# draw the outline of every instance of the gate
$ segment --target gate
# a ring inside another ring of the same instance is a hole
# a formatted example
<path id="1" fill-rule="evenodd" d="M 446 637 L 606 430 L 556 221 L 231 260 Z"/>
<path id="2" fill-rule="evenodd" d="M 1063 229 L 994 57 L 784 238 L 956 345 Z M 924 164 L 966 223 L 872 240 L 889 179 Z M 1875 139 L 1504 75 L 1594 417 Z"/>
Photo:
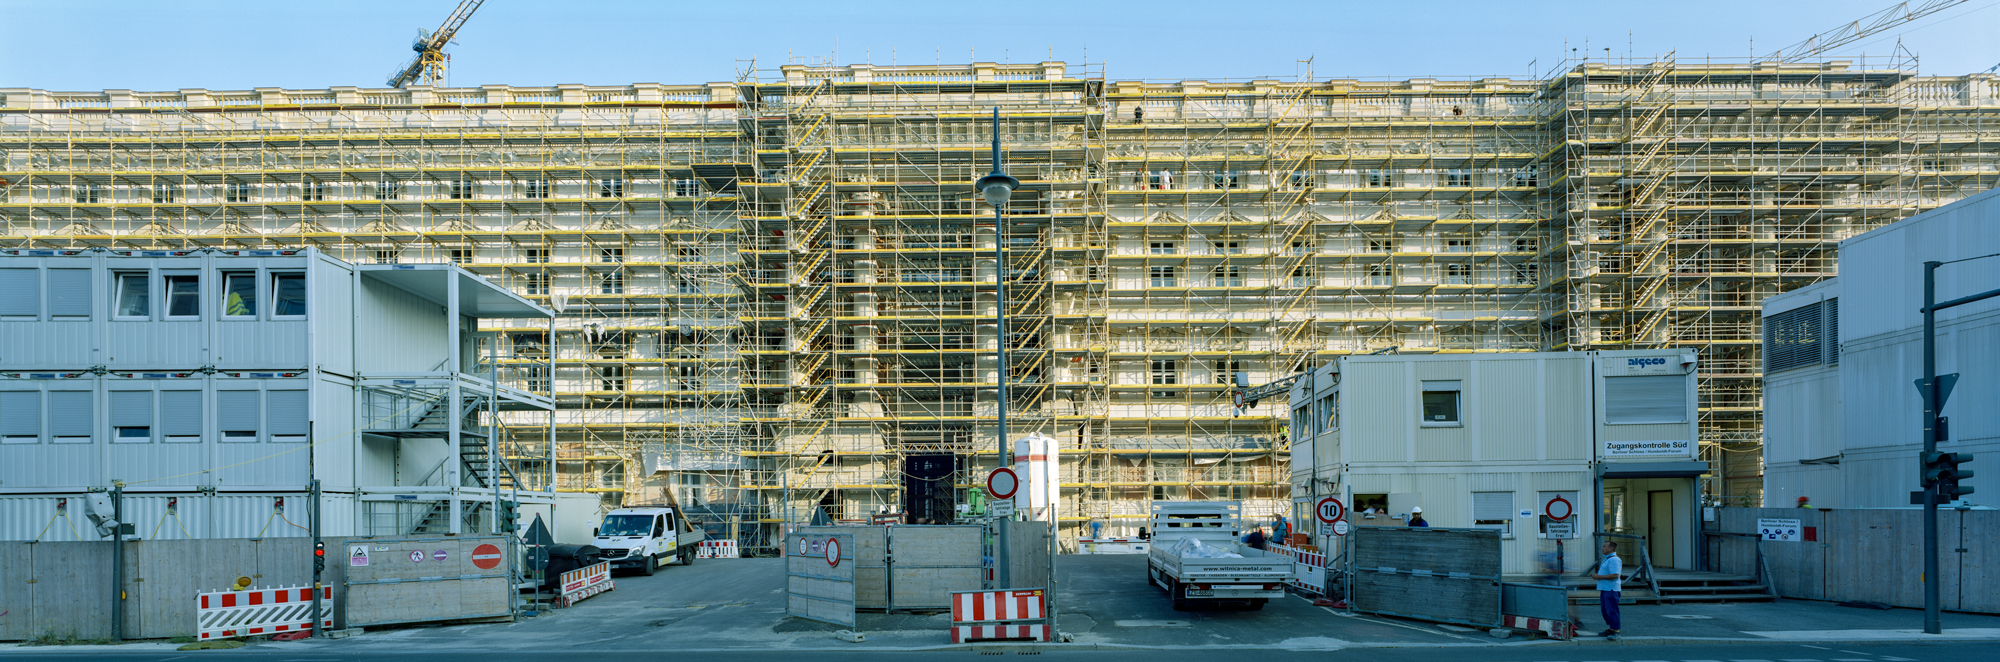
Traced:
<path id="1" fill-rule="evenodd" d="M 1501 626 L 1501 545 L 1499 530 L 1416 527 L 1383 527 L 1365 526 L 1352 529 L 1349 572 L 1353 585 L 1350 603 L 1355 611 L 1485 627 Z"/>
<path id="2" fill-rule="evenodd" d="M 351 539 L 343 545 L 345 560 L 344 604 L 347 627 L 463 620 L 511 616 L 514 593 L 509 581 L 511 544 L 504 536 L 460 536 L 443 538 Z"/>
<path id="3" fill-rule="evenodd" d="M 920 526 L 826 526 L 801 528 L 799 532 L 822 535 L 839 534 L 853 535 L 855 605 L 857 609 L 908 610 L 949 610 L 952 592 L 982 589 L 985 566 L 981 547 L 984 530 L 981 526 L 949 525 L 924 525 Z"/>
<path id="4" fill-rule="evenodd" d="M 786 535 L 787 615 L 851 627 L 855 626 L 855 543 L 853 534 L 801 533 Z"/>

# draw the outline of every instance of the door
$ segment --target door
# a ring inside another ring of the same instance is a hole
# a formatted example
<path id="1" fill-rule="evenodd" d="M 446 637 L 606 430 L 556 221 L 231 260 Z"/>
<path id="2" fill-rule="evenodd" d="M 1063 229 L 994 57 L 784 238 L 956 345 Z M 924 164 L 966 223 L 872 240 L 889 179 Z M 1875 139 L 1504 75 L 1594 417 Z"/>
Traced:
<path id="1" fill-rule="evenodd" d="M 1648 491 L 1647 532 L 1648 551 L 1652 564 L 1656 567 L 1675 567 L 1673 536 L 1674 524 L 1678 521 L 1674 512 L 1673 492 L 1670 490 Z"/>

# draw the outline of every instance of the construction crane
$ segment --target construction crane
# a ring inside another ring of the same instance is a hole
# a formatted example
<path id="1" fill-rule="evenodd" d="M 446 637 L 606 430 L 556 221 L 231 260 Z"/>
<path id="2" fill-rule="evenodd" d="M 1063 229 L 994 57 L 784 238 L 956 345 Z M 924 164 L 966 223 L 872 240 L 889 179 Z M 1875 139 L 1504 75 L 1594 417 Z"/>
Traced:
<path id="1" fill-rule="evenodd" d="M 1821 54 L 1929 15 L 1963 4 L 1970 0 L 1929 0 L 1919 3 L 1903 2 L 1826 32 L 1819 33 L 1771 54 L 1768 58 L 1786 62 L 1795 62 Z"/>
<path id="2" fill-rule="evenodd" d="M 445 46 L 452 40 L 456 33 L 478 8 L 483 4 L 484 0 L 462 0 L 454 11 L 435 31 L 427 32 L 420 30 L 411 47 L 419 54 L 411 61 L 402 67 L 386 81 L 393 88 L 402 88 L 414 81 L 421 84 L 434 85 L 442 83 L 449 63 L 449 57 L 444 51 Z"/>

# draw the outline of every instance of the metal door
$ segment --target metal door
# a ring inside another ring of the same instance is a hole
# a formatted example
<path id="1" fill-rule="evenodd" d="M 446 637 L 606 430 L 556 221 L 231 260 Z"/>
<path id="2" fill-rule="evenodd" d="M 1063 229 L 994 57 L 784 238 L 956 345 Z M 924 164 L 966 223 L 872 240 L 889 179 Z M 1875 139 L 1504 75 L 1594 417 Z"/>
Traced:
<path id="1" fill-rule="evenodd" d="M 1676 520 L 1673 506 L 1674 502 L 1672 490 L 1648 491 L 1647 532 L 1647 542 L 1650 559 L 1655 567 L 1675 568 L 1673 531 Z"/>

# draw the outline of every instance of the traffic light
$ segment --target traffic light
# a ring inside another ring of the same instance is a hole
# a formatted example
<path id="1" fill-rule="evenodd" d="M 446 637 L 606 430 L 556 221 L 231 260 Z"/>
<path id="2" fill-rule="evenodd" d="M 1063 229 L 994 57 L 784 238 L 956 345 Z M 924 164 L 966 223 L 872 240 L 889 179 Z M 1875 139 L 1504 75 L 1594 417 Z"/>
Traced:
<path id="1" fill-rule="evenodd" d="M 1941 501 L 1956 499 L 1974 492 L 1974 487 L 1961 485 L 1961 481 L 1973 477 L 1974 473 L 1970 469 L 1960 466 L 1971 461 L 1973 457 L 1970 453 L 1952 453 L 1932 451 L 1923 453 L 1923 468 L 1922 479 L 1925 487 L 1934 488 Z"/>
<path id="2" fill-rule="evenodd" d="M 316 575 L 324 572 L 326 563 L 326 556 L 325 542 L 314 542 L 314 571 Z"/>

